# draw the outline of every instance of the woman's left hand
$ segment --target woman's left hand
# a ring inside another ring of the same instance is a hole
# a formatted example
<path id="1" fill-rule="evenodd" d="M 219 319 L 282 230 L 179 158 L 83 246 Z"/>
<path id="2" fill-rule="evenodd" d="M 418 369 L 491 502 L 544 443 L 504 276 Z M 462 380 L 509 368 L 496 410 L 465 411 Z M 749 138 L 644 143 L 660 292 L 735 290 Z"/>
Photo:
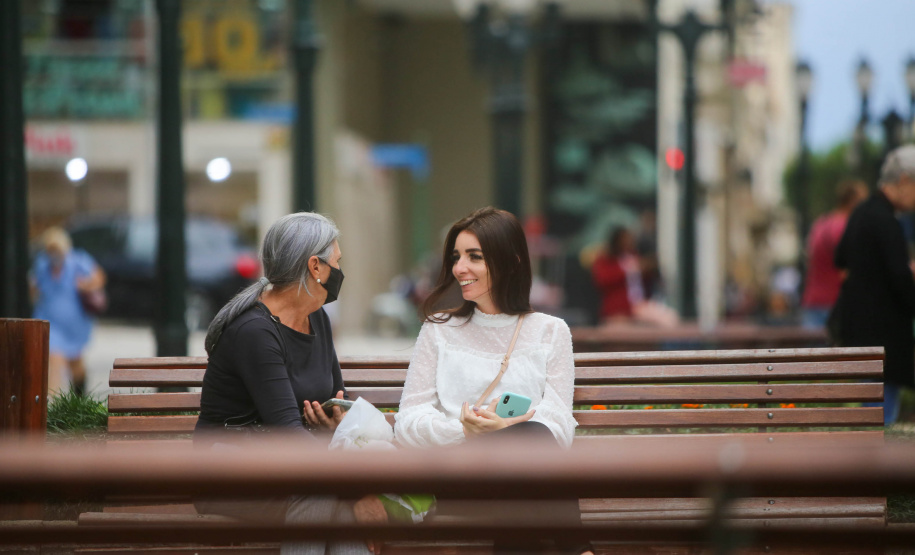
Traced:
<path id="1" fill-rule="evenodd" d="M 469 438 L 476 435 L 492 432 L 515 424 L 529 420 L 534 415 L 535 411 L 531 411 L 523 415 L 509 418 L 503 418 L 496 414 L 495 410 L 498 399 L 494 399 L 487 408 L 472 407 L 467 403 L 463 403 L 460 420 L 464 430 L 465 437 Z"/>
<path id="2" fill-rule="evenodd" d="M 371 524 L 386 523 L 388 519 L 387 513 L 381 500 L 376 495 L 369 495 L 357 501 L 354 505 L 353 510 L 356 521 L 361 524 Z M 381 555 L 382 542 L 374 540 L 367 540 L 366 543 L 369 550 L 375 555 Z"/>
<path id="3" fill-rule="evenodd" d="M 329 416 L 317 401 L 305 401 L 304 403 L 304 418 L 310 428 L 314 430 L 334 432 L 339 424 L 342 420 L 345 414 L 339 406 L 332 407 L 332 414 Z M 343 390 L 337 392 L 336 399 L 343 399 Z"/>

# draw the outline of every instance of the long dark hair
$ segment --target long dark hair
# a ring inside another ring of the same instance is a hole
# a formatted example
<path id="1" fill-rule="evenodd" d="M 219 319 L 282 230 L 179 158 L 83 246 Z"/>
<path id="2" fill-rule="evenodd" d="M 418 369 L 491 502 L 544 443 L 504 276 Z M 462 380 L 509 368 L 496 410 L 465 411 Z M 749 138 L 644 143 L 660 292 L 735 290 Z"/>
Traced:
<path id="1" fill-rule="evenodd" d="M 532 274 L 527 242 L 522 226 L 514 215 L 509 212 L 491 207 L 486 207 L 475 211 L 455 223 L 447 234 L 442 253 L 442 265 L 437 282 L 432 292 L 422 305 L 421 312 L 425 320 L 437 323 L 448 321 L 452 316 L 467 317 L 473 314 L 475 302 L 464 300 L 459 306 L 442 308 L 442 304 L 452 292 L 456 280 L 452 273 L 454 250 L 457 236 L 464 231 L 472 232 L 479 241 L 491 282 L 491 297 L 497 309 L 503 313 L 513 315 L 532 312 L 530 304 L 530 293 L 532 285 Z"/>

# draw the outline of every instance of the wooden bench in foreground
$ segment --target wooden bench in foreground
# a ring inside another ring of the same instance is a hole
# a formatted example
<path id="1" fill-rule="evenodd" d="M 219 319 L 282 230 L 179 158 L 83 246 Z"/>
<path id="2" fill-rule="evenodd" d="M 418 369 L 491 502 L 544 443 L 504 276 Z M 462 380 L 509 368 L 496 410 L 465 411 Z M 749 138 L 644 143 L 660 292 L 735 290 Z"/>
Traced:
<path id="1" fill-rule="evenodd" d="M 707 437 L 759 442 L 765 445 L 802 444 L 809 441 L 882 443 L 882 408 L 857 407 L 857 403 L 882 400 L 883 348 L 820 348 L 812 349 L 590 353 L 576 353 L 575 417 L 580 424 L 576 444 L 642 441 L 686 446 Z M 726 518 L 750 526 L 792 523 L 841 530 L 866 528 L 881 529 L 886 525 L 886 497 L 848 497 L 839 488 L 832 497 L 748 497 L 736 503 Z M 109 433 L 129 442 L 187 443 L 197 415 L 164 414 L 199 410 L 199 392 L 180 393 L 112 393 L 109 398 Z M 709 519 L 714 505 L 704 497 L 663 497 L 659 498 L 586 496 L 581 501 L 583 521 L 590 525 L 609 522 L 694 524 Z M 407 357 L 341 357 L 344 378 L 350 398 L 364 397 L 380 408 L 397 408 L 408 363 Z M 110 386 L 130 389 L 172 386 L 200 387 L 206 363 L 204 357 L 117 359 L 110 375 Z M 88 513 L 80 516 L 80 525 L 118 524 L 127 525 L 165 519 L 175 523 L 202 518 L 186 503 L 158 509 L 145 502 L 141 508 L 108 507 L 104 513 Z M 608 410 L 592 410 L 593 405 L 603 405 Z M 677 460 L 666 461 L 674 469 Z"/>
<path id="2" fill-rule="evenodd" d="M 703 553 L 708 545 L 725 554 L 735 546 L 749 546 L 749 552 L 838 553 L 878 552 L 885 548 L 915 545 L 915 530 L 877 527 L 825 527 L 809 521 L 772 518 L 770 526 L 734 518 L 742 510 L 738 501 L 747 496 L 803 495 L 808 498 L 828 500 L 837 489 L 857 496 L 877 496 L 889 491 L 915 495 L 915 444 L 876 445 L 865 440 L 758 443 L 704 438 L 681 444 L 624 439 L 615 443 L 587 442 L 574 445 L 570 452 L 546 451 L 533 458 L 490 457 L 485 466 L 478 463 L 493 451 L 490 445 L 474 444 L 445 449 L 384 451 L 316 451 L 298 440 L 267 438 L 227 457 L 224 452 L 194 449 L 187 444 L 167 449 L 148 443 L 127 443 L 100 448 L 96 445 L 0 443 L 0 491 L 5 497 L 31 501 L 51 497 L 79 498 L 84 496 L 175 494 L 236 498 L 274 496 L 281 494 L 359 496 L 378 491 L 404 491 L 415 488 L 434 494 L 480 502 L 491 498 L 495 487 L 503 500 L 558 499 L 569 495 L 653 499 L 708 495 L 714 504 L 713 514 L 697 523 L 677 519 L 620 521 L 609 519 L 579 527 L 551 522 L 532 522 L 524 518 L 497 523 L 486 517 L 461 521 L 432 521 L 417 525 L 334 525 L 311 523 L 287 527 L 223 520 L 136 522 L 102 526 L 35 527 L 17 523 L 0 527 L 0 545 L 103 544 L 130 544 L 132 549 L 164 550 L 163 543 L 219 545 L 227 552 L 237 543 L 322 538 L 373 538 L 389 541 L 387 553 L 416 553 L 449 546 L 447 552 L 486 549 L 478 541 L 494 538 L 586 537 L 607 542 L 612 553 L 647 553 L 646 545 L 687 542 L 689 549 L 678 551 L 671 547 L 656 548 L 655 553 Z M 504 449 L 524 452 L 533 446 L 505 441 Z M 186 544 L 169 552 L 186 552 Z"/>

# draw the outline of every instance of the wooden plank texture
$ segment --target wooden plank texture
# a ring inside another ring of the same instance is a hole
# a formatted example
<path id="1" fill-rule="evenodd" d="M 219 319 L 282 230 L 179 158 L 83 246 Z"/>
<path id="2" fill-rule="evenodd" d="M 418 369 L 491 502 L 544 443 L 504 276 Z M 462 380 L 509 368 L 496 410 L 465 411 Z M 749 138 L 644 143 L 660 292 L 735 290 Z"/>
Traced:
<path id="1" fill-rule="evenodd" d="M 764 381 L 862 378 L 875 379 L 882 377 L 883 365 L 882 360 L 826 362 L 822 361 L 780 362 L 771 361 L 767 362 L 733 363 L 728 362 L 697 364 L 680 364 L 672 360 L 666 364 L 652 365 L 618 365 L 576 366 L 576 384 L 645 383 L 663 383 Z"/>
<path id="2" fill-rule="evenodd" d="M 188 369 L 180 368 L 126 368 L 115 366 L 110 373 L 109 380 L 109 387 L 163 387 L 178 386 L 193 387 L 201 385 L 205 368 Z"/>
<path id="3" fill-rule="evenodd" d="M 882 383 L 865 384 L 837 383 L 833 384 L 788 384 L 740 385 L 726 384 L 704 385 L 665 385 L 655 384 L 616 386 L 580 386 L 575 388 L 574 403 L 579 404 L 616 404 L 687 403 L 691 404 L 714 403 L 840 403 L 870 401 L 882 401 L 883 393 Z"/>
<path id="4" fill-rule="evenodd" d="M 575 411 L 574 415 L 581 428 L 598 428 L 602 427 L 619 428 L 698 427 L 744 427 L 749 426 L 772 427 L 819 426 L 835 427 L 854 426 L 883 426 L 882 408 L 844 408 L 752 409 L 690 409 Z"/>
<path id="5" fill-rule="evenodd" d="M 109 416 L 108 423 L 108 429 L 110 433 L 122 433 L 126 434 L 139 433 L 167 433 L 171 434 L 186 433 L 192 433 L 197 420 L 197 416 L 177 416 L 169 415 L 167 416 Z"/>
<path id="6" fill-rule="evenodd" d="M 858 498 L 836 497 L 810 498 L 798 497 L 759 497 L 734 499 L 724 513 L 730 518 L 754 518 L 765 517 L 780 518 L 801 516 L 845 518 L 852 517 L 885 517 L 886 509 L 886 498 Z M 688 518 L 706 518 L 710 516 L 713 507 L 712 500 L 707 498 L 678 498 L 658 499 L 636 498 L 601 498 L 599 499 L 581 499 L 580 504 L 582 514 L 593 513 L 603 515 L 602 518 L 611 518 L 616 515 L 630 519 L 635 515 L 644 518 L 670 519 L 689 514 Z"/>

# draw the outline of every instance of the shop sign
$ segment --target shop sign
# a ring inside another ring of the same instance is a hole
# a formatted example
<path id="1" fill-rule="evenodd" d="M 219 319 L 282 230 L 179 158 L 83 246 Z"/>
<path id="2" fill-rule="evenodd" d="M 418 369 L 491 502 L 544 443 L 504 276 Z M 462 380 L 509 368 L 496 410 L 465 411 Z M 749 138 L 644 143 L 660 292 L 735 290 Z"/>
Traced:
<path id="1" fill-rule="evenodd" d="M 45 52 L 26 55 L 26 77 L 23 92 L 23 100 L 26 117 L 33 118 L 120 119 L 135 119 L 143 116 L 142 71 L 139 62 L 126 57 L 114 55 L 75 56 Z"/>
<path id="2" fill-rule="evenodd" d="M 83 141 L 81 134 L 76 132 L 69 126 L 43 126 L 27 125 L 25 132 L 25 153 L 28 161 L 49 161 L 68 160 L 74 157 L 84 154 Z"/>

